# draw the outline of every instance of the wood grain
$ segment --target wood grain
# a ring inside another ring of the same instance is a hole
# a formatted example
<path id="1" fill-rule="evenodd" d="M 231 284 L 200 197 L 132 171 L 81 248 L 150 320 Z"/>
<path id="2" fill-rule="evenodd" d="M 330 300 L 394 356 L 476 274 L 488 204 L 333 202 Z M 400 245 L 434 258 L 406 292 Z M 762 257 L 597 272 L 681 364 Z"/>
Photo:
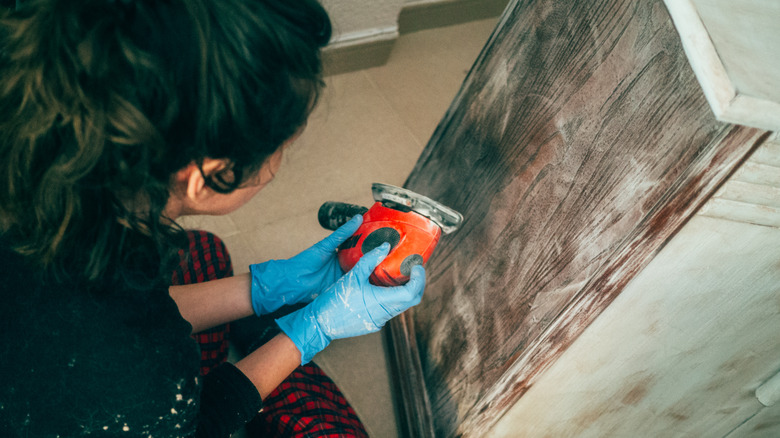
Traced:
<path id="1" fill-rule="evenodd" d="M 413 332 L 414 326 L 406 319 L 411 313 L 404 313 L 394 319 L 394 323 L 389 324 L 385 337 L 390 358 L 390 374 L 395 377 L 392 381 L 394 394 L 396 399 L 396 413 L 399 436 L 406 438 L 425 438 L 434 436 L 433 414 L 430 405 L 415 337 Z"/>
<path id="2" fill-rule="evenodd" d="M 756 397 L 756 388 L 776 374 L 779 367 L 780 333 L 780 229 L 696 214 L 631 282 L 614 301 L 484 437 L 497 438 L 574 437 L 581 438 L 630 437 L 729 437 L 750 418 L 765 416 L 739 436 L 758 436 L 763 429 L 778 431 L 778 417 L 761 413 L 774 410 L 764 407 Z"/>
<path id="3" fill-rule="evenodd" d="M 666 242 L 766 136 L 762 131 L 716 122 L 690 69 L 665 7 L 661 1 L 597 0 L 574 2 L 531 0 L 511 3 L 455 101 L 420 158 L 405 186 L 463 212 L 466 220 L 461 230 L 444 238 L 429 264 L 429 279 L 423 303 L 393 325 L 406 324 L 403 331 L 414 340 L 394 339 L 400 354 L 419 355 L 421 383 L 426 390 L 436 436 L 481 436 L 527 390 Z"/>
<path id="4" fill-rule="evenodd" d="M 780 350 L 780 269 L 780 227 L 780 211 L 773 206 L 780 203 L 780 194 L 776 190 L 780 159 L 780 143 L 769 140 L 761 145 L 718 191 L 631 282 L 617 298 L 487 434 L 492 438 L 553 436 L 600 437 L 611 436 L 776 437 L 780 428 L 779 405 L 766 407 L 759 401 L 757 388 L 777 374 L 780 364 L 776 351 Z"/>

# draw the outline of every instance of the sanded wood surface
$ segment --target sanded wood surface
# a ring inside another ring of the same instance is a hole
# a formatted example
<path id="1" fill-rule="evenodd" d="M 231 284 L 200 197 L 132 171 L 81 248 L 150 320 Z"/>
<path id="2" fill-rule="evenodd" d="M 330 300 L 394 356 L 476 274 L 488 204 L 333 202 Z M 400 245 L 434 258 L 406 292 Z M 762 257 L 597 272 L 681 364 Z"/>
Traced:
<path id="1" fill-rule="evenodd" d="M 768 202 L 778 183 L 780 168 L 780 144 L 765 142 L 630 283 L 616 299 L 484 437 L 499 438 L 574 437 L 580 438 L 635 437 L 778 437 L 780 429 L 780 405 L 765 407 L 757 397 L 757 389 L 780 371 L 780 251 L 780 228 L 766 223 L 778 223 L 779 210 L 767 206 L 778 202 L 777 198 Z M 744 182 L 749 180 L 754 196 L 745 197 Z M 761 397 L 769 405 L 773 397 Z M 772 396 L 773 390 L 761 394 Z M 773 174 L 764 167 L 774 168 Z"/>
<path id="2" fill-rule="evenodd" d="M 420 366 L 396 377 L 400 385 L 423 386 L 436 436 L 481 436 L 509 409 L 595 318 L 766 136 L 763 131 L 716 122 L 691 70 L 663 2 L 642 0 L 516 1 L 510 4 L 495 32 L 405 185 L 465 214 L 463 229 L 443 239 L 429 263 L 427 291 L 422 304 L 391 324 L 396 355 L 420 356 L 405 363 Z M 426 403 L 415 402 L 419 416 L 425 416 Z"/>
<path id="3" fill-rule="evenodd" d="M 572 437 L 583 438 L 664 437 L 709 437 L 758 436 L 779 437 L 780 424 L 777 407 L 764 407 L 755 396 L 756 388 L 778 372 L 780 343 L 780 269 L 780 229 L 696 214 L 658 255 L 509 411 L 485 437 L 500 438 Z M 731 434 L 741 428 L 745 433 Z"/>

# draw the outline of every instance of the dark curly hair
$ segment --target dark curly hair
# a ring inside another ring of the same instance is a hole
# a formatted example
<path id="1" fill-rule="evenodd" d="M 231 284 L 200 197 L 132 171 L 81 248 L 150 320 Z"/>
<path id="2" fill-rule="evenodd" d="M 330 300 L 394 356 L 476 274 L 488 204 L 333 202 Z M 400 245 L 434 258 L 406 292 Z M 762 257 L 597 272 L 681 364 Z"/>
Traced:
<path id="1" fill-rule="evenodd" d="M 326 11 L 314 0 L 33 0 L 3 14 L 0 25 L 0 232 L 13 248 L 43 270 L 96 283 L 122 274 L 116 267 L 132 264 L 130 253 L 163 256 L 170 253 L 180 229 L 163 216 L 173 174 L 193 162 L 200 165 L 205 158 L 227 159 L 231 167 L 208 177 L 208 186 L 222 193 L 231 192 L 251 177 L 271 155 L 304 124 L 322 88 L 320 50 L 330 40 L 331 28 Z"/>

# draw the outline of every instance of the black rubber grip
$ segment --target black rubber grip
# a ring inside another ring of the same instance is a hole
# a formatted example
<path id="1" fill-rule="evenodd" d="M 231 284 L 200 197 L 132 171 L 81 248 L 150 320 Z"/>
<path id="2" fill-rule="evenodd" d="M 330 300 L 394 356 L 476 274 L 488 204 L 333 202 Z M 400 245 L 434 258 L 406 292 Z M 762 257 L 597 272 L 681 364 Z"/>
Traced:
<path id="1" fill-rule="evenodd" d="M 318 212 L 318 221 L 323 228 L 331 230 L 335 230 L 355 216 L 365 214 L 369 209 L 365 207 L 341 202 L 325 202 L 320 208 Z"/>
<path id="2" fill-rule="evenodd" d="M 378 247 L 382 244 L 386 242 L 391 245 L 391 250 L 399 243 L 401 235 L 398 231 L 390 227 L 384 227 L 375 230 L 368 235 L 364 240 L 361 249 L 362 254 L 365 254 Z"/>
<path id="3" fill-rule="evenodd" d="M 406 276 L 410 276 L 413 266 L 418 265 L 423 265 L 423 257 L 418 254 L 413 254 L 406 257 L 403 261 L 400 267 L 400 271 L 402 275 Z"/>

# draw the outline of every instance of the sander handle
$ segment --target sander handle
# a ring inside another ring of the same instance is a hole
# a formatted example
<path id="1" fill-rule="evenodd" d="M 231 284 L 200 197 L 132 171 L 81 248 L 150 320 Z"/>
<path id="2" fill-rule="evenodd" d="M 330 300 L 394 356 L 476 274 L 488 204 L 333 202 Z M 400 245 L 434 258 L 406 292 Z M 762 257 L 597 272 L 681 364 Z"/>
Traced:
<path id="1" fill-rule="evenodd" d="M 323 228 L 334 231 L 353 217 L 357 215 L 364 215 L 368 210 L 368 208 L 362 206 L 340 202 L 329 201 L 324 203 L 320 208 L 318 212 L 318 221 Z"/>

